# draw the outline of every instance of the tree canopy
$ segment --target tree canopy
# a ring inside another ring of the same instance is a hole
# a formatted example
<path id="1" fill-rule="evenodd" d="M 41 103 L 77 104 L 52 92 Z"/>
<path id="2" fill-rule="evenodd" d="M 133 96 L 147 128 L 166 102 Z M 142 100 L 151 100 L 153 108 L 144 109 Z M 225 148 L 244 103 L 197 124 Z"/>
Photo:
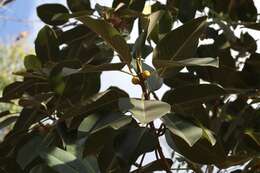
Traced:
<path id="1" fill-rule="evenodd" d="M 16 116 L 9 110 L 0 113 L 0 117 L 5 119 L 0 123 L 1 129 L 11 125 L 11 130 L 0 144 L 0 172 L 17 173 L 125 173 L 147 173 L 157 171 L 175 172 L 179 170 L 192 171 L 198 173 L 211 173 L 224 170 L 234 166 L 239 166 L 232 172 L 255 173 L 260 172 L 260 111 L 259 106 L 260 70 L 260 55 L 257 51 L 257 40 L 242 28 L 260 30 L 260 25 L 257 20 L 258 13 L 253 0 L 167 0 L 165 4 L 158 1 L 132 0 L 114 0 L 111 7 L 91 4 L 88 0 L 67 0 L 67 5 L 52 3 L 43 4 L 37 8 L 37 14 L 46 25 L 39 30 L 35 43 L 35 54 L 27 55 L 24 59 L 24 70 L 13 73 L 23 78 L 5 86 L 0 102 L 18 104 L 22 109 Z M 114 85 L 104 91 L 100 91 L 101 74 L 107 71 L 117 71 L 132 76 L 132 88 L 136 85 L 141 87 L 142 93 L 139 98 L 131 98 L 127 92 Z M 168 145 L 178 157 L 166 158 L 161 145 L 161 138 L 166 139 Z M 160 98 L 156 93 L 164 84 L 171 88 Z M 134 43 L 129 42 L 133 28 L 138 30 L 138 37 Z M 153 160 L 147 164 L 143 162 L 148 153 L 154 155 Z M 145 61 L 148 56 L 152 56 L 152 67 Z M 114 57 L 119 57 L 120 62 L 111 62 Z M 179 162 L 176 166 L 176 158 Z"/>

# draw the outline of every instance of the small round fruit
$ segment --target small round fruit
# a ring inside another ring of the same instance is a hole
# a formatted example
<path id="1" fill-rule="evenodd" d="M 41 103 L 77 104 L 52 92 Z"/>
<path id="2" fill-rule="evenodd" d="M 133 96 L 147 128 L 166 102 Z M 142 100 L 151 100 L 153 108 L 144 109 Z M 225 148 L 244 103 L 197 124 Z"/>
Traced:
<path id="1" fill-rule="evenodd" d="M 141 84 L 140 83 L 140 79 L 136 76 L 135 75 L 132 79 L 132 83 L 135 85 Z"/>
<path id="2" fill-rule="evenodd" d="M 149 78 L 151 75 L 151 73 L 147 70 L 146 70 L 142 72 L 142 77 L 145 79 Z"/>

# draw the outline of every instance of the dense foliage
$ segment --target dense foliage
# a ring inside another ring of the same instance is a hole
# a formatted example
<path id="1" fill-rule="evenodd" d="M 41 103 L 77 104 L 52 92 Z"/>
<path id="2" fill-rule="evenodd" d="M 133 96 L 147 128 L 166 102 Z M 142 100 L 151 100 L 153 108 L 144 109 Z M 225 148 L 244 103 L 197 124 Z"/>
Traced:
<path id="1" fill-rule="evenodd" d="M 93 9 L 88 0 L 67 0 L 67 7 L 60 4 L 44 4 L 37 8 L 38 17 L 46 24 L 39 32 L 35 42 L 35 55 L 29 55 L 24 58 L 25 70 L 14 73 L 22 77 L 22 80 L 14 82 L 4 88 L 1 102 L 18 104 L 23 108 L 18 116 L 8 118 L 9 111 L 1 113 L 0 117 L 7 117 L 4 121 L 14 123 L 12 130 L 6 135 L 0 146 L 0 172 L 9 173 L 45 173 L 132 172 L 151 172 L 161 170 L 168 172 L 179 170 L 174 163 L 175 158 L 165 158 L 158 137 L 165 137 L 168 145 L 181 156 L 180 161 L 185 163 L 186 172 L 192 170 L 197 173 L 221 170 L 237 165 L 245 165 L 234 172 L 253 173 L 260 172 L 260 112 L 259 108 L 260 66 L 260 54 L 256 53 L 257 45 L 256 41 L 248 32 L 241 32 L 241 28 L 260 29 L 260 25 L 257 21 L 257 10 L 252 0 L 167 0 L 166 5 L 157 1 L 133 0 L 114 0 L 112 7 L 105 7 L 97 4 Z M 132 76 L 132 83 L 141 87 L 143 95 L 138 98 L 130 98 L 127 92 L 115 86 L 100 92 L 100 74 L 105 71 L 119 71 Z M 135 25 L 138 29 L 138 37 L 133 45 L 127 41 Z M 160 100 L 155 93 L 164 84 L 170 87 Z M 153 161 L 145 165 L 142 163 L 147 153 L 154 153 Z M 144 60 L 152 54 L 153 67 L 149 66 Z M 111 62 L 114 57 L 119 57 L 120 62 L 116 63 Z M 161 122 L 153 123 L 160 118 Z M 240 32 L 239 37 L 234 31 Z"/>

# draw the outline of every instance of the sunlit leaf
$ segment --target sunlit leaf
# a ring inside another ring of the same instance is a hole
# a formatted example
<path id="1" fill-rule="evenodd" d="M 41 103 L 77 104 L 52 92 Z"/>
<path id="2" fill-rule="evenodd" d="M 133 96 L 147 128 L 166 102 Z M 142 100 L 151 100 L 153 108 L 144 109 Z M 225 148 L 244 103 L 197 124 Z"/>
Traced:
<path id="1" fill-rule="evenodd" d="M 92 165 L 84 163 L 78 159 L 73 155 L 66 151 L 56 147 L 50 149 L 46 152 L 41 152 L 40 156 L 45 160 L 46 164 L 52 168 L 53 169 L 60 173 L 83 173 L 87 172 L 92 173 L 96 173 L 97 171 L 92 166 Z"/>
<path id="2" fill-rule="evenodd" d="M 192 146 L 201 138 L 203 134 L 203 130 L 199 127 L 192 123 L 180 118 L 178 115 L 174 114 L 168 114 L 162 118 L 163 122 L 165 123 L 167 128 L 174 134 L 180 137 L 191 146 Z"/>
<path id="3" fill-rule="evenodd" d="M 25 57 L 24 60 L 24 65 L 27 70 L 37 70 L 41 68 L 42 67 L 41 62 L 38 58 L 38 57 L 33 55 L 29 55 Z"/>
<path id="4" fill-rule="evenodd" d="M 146 124 L 156 119 L 161 117 L 170 112 L 171 107 L 170 106 L 170 105 L 164 102 L 153 100 L 143 100 L 135 99 L 121 98 L 119 101 L 119 108 L 123 111 L 130 111 L 136 119 L 140 121 L 142 124 Z"/>

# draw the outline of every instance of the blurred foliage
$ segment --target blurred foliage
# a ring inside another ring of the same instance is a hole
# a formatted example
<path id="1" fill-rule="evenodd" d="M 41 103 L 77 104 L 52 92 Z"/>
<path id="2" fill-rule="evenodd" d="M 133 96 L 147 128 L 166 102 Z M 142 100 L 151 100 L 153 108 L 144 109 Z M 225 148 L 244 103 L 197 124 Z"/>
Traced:
<path id="1" fill-rule="evenodd" d="M 17 80 L 21 80 L 22 79 L 18 76 L 14 75 L 13 72 L 16 72 L 24 68 L 23 61 L 23 57 L 27 54 L 32 51 L 29 47 L 26 42 L 27 38 L 26 39 L 27 35 L 26 31 L 19 34 L 19 35 L 15 40 L 14 42 L 10 44 L 6 44 L 3 42 L 0 43 L 0 66 L 1 70 L 0 77 L 0 95 L 2 95 L 2 92 L 5 86 Z M 17 105 L 12 103 L 0 103 L 0 111 L 2 112 L 9 111 L 13 113 L 15 113 L 21 110 L 20 106 Z M 7 131 L 5 133 L 1 133 L 1 135 L 4 135 Z M 3 119 L 4 118 L 0 118 L 2 121 Z"/>

